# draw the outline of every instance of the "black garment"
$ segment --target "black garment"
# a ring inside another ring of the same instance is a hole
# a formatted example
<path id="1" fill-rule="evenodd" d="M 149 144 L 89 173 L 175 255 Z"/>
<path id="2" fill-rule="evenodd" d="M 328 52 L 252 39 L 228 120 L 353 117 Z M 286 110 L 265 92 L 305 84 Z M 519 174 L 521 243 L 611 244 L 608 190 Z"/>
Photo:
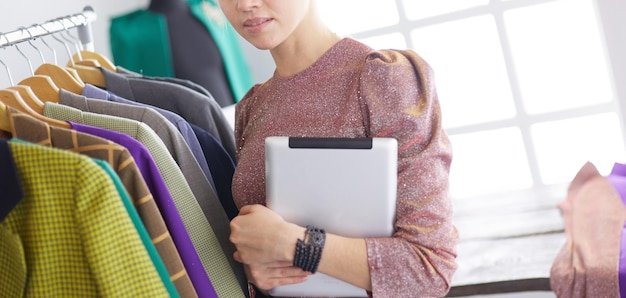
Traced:
<path id="1" fill-rule="evenodd" d="M 191 12 L 189 5 L 183 0 L 151 0 L 148 10 L 162 14 L 166 17 L 168 29 L 174 74 L 178 78 L 189 80 L 205 87 L 222 107 L 234 104 L 234 99 L 225 70 L 225 66 L 220 52 L 209 31 Z"/>
<path id="2" fill-rule="evenodd" d="M 24 197 L 24 193 L 12 155 L 8 142 L 4 139 L 0 137 L 0 190 L 2 193 L 0 201 L 0 221 L 1 223 Z"/>
<path id="3" fill-rule="evenodd" d="M 235 164 L 229 155 L 225 150 L 213 136 L 195 124 L 190 124 L 199 142 L 209 167 L 219 199 L 229 219 L 231 220 L 238 215 L 239 210 L 234 202 L 232 195 L 232 179 L 235 169 Z"/>

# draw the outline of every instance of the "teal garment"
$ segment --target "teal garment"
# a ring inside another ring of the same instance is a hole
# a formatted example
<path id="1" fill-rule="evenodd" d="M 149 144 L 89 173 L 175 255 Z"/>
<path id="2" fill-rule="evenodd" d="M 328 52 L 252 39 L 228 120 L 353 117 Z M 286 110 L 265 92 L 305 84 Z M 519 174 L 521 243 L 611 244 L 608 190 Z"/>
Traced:
<path id="1" fill-rule="evenodd" d="M 143 75 L 151 76 L 174 77 L 174 70 L 169 43 L 169 39 L 167 29 L 166 19 L 158 14 L 147 10 L 137 10 L 112 19 L 110 27 L 110 45 L 114 62 L 119 65 Z"/>
<path id="2" fill-rule="evenodd" d="M 230 82 L 232 92 L 237 103 L 253 85 L 251 73 L 245 59 L 237 38 L 238 34 L 232 27 L 224 17 L 223 23 L 218 23 L 210 19 L 203 13 L 202 2 L 207 1 L 214 7 L 220 8 L 215 0 L 187 0 L 191 8 L 192 14 L 198 18 L 208 29 L 216 43 L 222 55 L 226 68 L 226 72 Z"/>
<path id="3" fill-rule="evenodd" d="M 120 195 L 120 197 L 127 211 L 130 218 L 137 230 L 142 242 L 145 246 L 149 256 L 154 263 L 156 270 L 171 298 L 176 298 L 180 297 L 159 254 L 156 249 L 131 200 L 122 182 L 117 174 L 108 163 L 99 159 L 93 158 L 91 159 L 102 168 L 111 178 Z"/>
<path id="4" fill-rule="evenodd" d="M 141 9 L 111 19 L 111 24 L 109 29 L 111 50 L 115 64 L 146 76 L 174 77 L 174 69 L 166 18 L 161 14 Z M 186 0 L 190 7 L 193 15 L 207 28 L 215 42 L 222 56 L 230 86 L 235 102 L 238 102 L 253 85 L 253 79 L 238 40 L 236 32 L 224 17 L 223 22 L 218 22 L 206 16 L 202 6 L 204 1 L 219 9 L 215 0 Z"/>

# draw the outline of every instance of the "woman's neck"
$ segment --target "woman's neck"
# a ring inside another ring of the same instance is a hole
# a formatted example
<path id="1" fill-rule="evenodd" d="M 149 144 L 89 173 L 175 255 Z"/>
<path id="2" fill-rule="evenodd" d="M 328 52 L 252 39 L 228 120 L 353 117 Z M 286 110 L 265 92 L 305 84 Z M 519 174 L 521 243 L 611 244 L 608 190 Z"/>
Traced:
<path id="1" fill-rule="evenodd" d="M 334 33 L 319 19 L 313 18 L 313 22 L 307 22 L 303 23 L 292 33 L 291 37 L 278 46 L 270 50 L 272 56 L 276 65 L 276 70 L 281 77 L 290 77 L 306 69 L 312 65 L 341 39 L 338 35 Z"/>

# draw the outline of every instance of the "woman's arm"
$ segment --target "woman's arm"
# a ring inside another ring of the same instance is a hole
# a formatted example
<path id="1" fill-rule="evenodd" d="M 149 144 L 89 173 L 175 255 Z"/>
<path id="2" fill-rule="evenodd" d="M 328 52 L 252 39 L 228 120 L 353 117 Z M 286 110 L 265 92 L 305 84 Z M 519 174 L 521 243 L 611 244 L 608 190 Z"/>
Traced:
<path id="1" fill-rule="evenodd" d="M 231 221 L 231 240 L 237 248 L 235 255 L 236 260 L 248 265 L 248 274 L 252 282 L 263 291 L 282 285 L 303 282 L 309 274 L 296 267 L 292 266 L 294 258 L 297 239 L 304 239 L 305 228 L 285 221 L 273 211 L 261 205 L 251 205 L 242 207 L 238 216 Z M 369 291 L 371 287 L 367 258 L 367 251 L 364 239 L 343 237 L 331 234 L 327 234 L 318 271 L 325 274 L 342 280 Z"/>
<path id="2" fill-rule="evenodd" d="M 358 238 L 347 238 L 331 234 L 327 234 L 325 247 L 323 251 L 322 256 L 318 270 L 327 275 L 337 278 L 371 292 L 371 285 L 367 255 L 366 243 L 364 239 Z"/>

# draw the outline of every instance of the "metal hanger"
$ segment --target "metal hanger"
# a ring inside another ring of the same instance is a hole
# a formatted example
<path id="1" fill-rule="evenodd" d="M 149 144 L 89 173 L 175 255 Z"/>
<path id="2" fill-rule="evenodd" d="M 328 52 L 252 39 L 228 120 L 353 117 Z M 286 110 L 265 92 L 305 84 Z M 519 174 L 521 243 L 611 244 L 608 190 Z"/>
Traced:
<path id="1" fill-rule="evenodd" d="M 57 87 L 56 89 L 63 89 L 77 94 L 81 94 L 84 87 L 84 82 L 75 76 L 70 73 L 66 68 L 53 64 L 49 63 L 45 63 L 39 66 L 35 72 L 35 74 L 40 75 L 48 75 Z M 71 52 L 69 50 L 69 46 L 64 42 L 53 35 L 54 39 L 60 41 L 64 45 L 70 56 L 71 56 Z M 42 98 L 43 101 L 49 100 L 51 101 L 58 102 L 58 95 L 54 98 Z M 46 89 L 50 90 L 49 86 L 45 86 Z"/>
<path id="2" fill-rule="evenodd" d="M 3 102 L 0 102 L 0 130 L 2 130 L 6 132 L 11 132 L 12 128 L 9 118 L 8 113 L 6 106 Z M 9 67 L 6 65 L 2 59 L 0 59 L 0 65 L 1 63 L 4 67 L 8 76 L 10 84 L 13 85 L 13 80 L 10 71 Z M 10 42 L 6 36 L 5 37 L 4 33 L 0 33 L 0 36 L 5 38 L 6 39 L 8 44 Z"/>
<path id="3" fill-rule="evenodd" d="M 31 87 L 26 85 L 13 85 L 7 89 L 12 89 L 18 91 L 28 106 L 29 106 L 35 111 L 40 114 L 43 114 L 43 106 L 44 104 L 33 91 Z M 45 59 L 43 53 L 33 44 L 31 40 L 28 40 L 28 42 L 39 54 L 43 63 L 45 63 Z M 21 30 L 27 30 L 26 28 L 22 27 Z M 32 36 L 29 31 L 30 38 Z"/>
<path id="4" fill-rule="evenodd" d="M 59 98 L 59 93 L 60 89 L 54 82 L 49 75 L 39 74 L 35 74 L 31 76 L 24 79 L 18 83 L 18 86 L 26 86 L 30 87 L 31 91 L 43 102 L 48 101 L 58 102 Z M 37 72 L 41 72 L 46 66 L 41 65 L 37 70 Z"/>
<path id="5" fill-rule="evenodd" d="M 31 108 L 17 90 L 10 89 L 0 89 L 0 101 L 6 105 L 16 109 L 48 124 L 59 127 L 67 128 L 69 129 L 71 127 L 69 123 L 64 121 L 60 121 L 55 119 L 48 118 L 37 112 Z M 32 74 L 32 63 L 28 57 L 20 50 L 17 44 L 11 45 L 17 48 L 16 49 L 27 61 L 29 65 Z"/>
<path id="6" fill-rule="evenodd" d="M 69 32 L 68 28 L 63 24 L 65 30 L 60 33 L 65 32 L 70 39 L 61 34 L 61 37 L 64 37 L 68 42 L 72 42 L 75 46 L 77 51 L 75 54 L 78 58 L 75 62 L 73 56 L 70 56 L 71 64 L 67 66 L 77 71 L 78 74 L 82 81 L 102 88 L 106 87 L 106 83 L 101 69 L 99 68 L 100 64 L 97 60 L 93 59 L 83 59 L 80 48 L 79 44 L 80 40 L 72 36 Z M 76 22 L 75 24 L 71 19 L 70 21 L 76 26 Z"/>

